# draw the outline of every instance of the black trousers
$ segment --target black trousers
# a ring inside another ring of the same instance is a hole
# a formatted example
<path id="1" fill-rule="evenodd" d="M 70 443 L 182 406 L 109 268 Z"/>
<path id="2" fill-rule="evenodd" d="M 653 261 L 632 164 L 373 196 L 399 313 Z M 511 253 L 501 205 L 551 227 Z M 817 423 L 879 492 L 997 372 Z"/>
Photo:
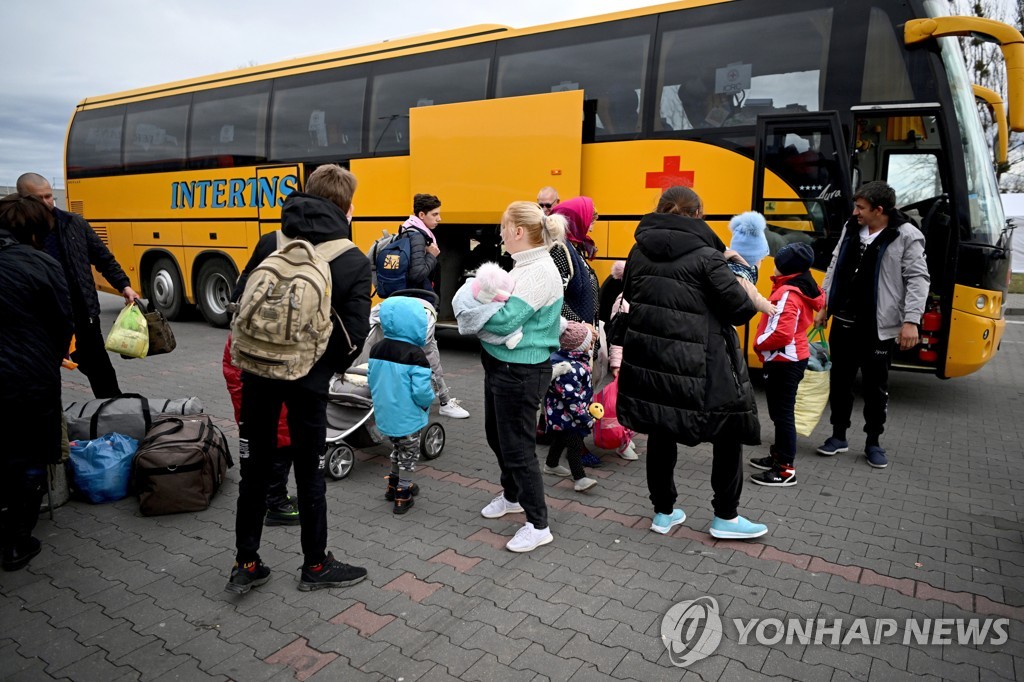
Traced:
<path id="1" fill-rule="evenodd" d="M 562 452 L 566 451 L 566 457 L 573 479 L 578 480 L 585 477 L 586 473 L 581 460 L 585 448 L 582 435 L 576 432 L 554 431 L 546 461 L 546 465 L 553 468 L 559 466 Z"/>
<path id="2" fill-rule="evenodd" d="M 61 425 L 61 402 L 59 393 L 55 391 L 52 398 L 28 398 L 21 400 L 0 400 L 0 433 L 5 434 L 0 444 L 0 461 L 4 462 L 3 474 L 0 478 L 0 546 L 7 548 L 21 544 L 30 538 L 39 516 L 41 502 L 46 490 L 46 463 L 60 461 L 63 436 Z"/>
<path id="3" fill-rule="evenodd" d="M 775 439 L 774 454 L 779 462 L 792 466 L 795 460 L 797 435 L 795 428 L 794 409 L 798 385 L 803 377 L 808 363 L 806 359 L 798 362 L 774 361 L 764 363 L 765 390 L 769 413 L 775 428 Z"/>
<path id="4" fill-rule="evenodd" d="M 883 433 L 887 415 L 888 391 L 888 376 L 895 339 L 880 341 L 874 324 L 847 324 L 834 318 L 829 339 L 832 363 L 830 375 L 830 389 L 831 423 L 834 429 L 845 431 L 850 426 L 854 399 L 853 386 L 858 370 L 862 376 L 863 411 L 865 422 L 864 431 L 870 436 L 878 436 Z"/>
<path id="5" fill-rule="evenodd" d="M 287 487 L 293 457 L 290 445 L 276 449 L 271 465 L 271 475 L 268 483 L 267 496 L 267 507 L 282 506 L 289 499 Z"/>
<path id="6" fill-rule="evenodd" d="M 713 443 L 713 456 L 711 482 L 714 494 L 712 503 L 715 517 L 730 520 L 737 516 L 743 481 L 742 446 L 738 441 L 720 441 Z M 677 497 L 674 475 L 677 458 L 677 444 L 674 435 L 662 432 L 649 434 L 646 459 L 647 479 L 650 499 L 654 506 L 655 513 L 671 514 Z"/>
<path id="7" fill-rule="evenodd" d="M 95 398 L 109 398 L 121 395 L 116 374 L 105 346 L 105 336 L 99 318 L 75 317 L 75 339 L 76 351 L 71 354 L 71 359 L 79 365 L 78 369 L 87 376 Z"/>
<path id="8" fill-rule="evenodd" d="M 551 379 L 551 364 L 547 361 L 534 365 L 505 363 L 482 350 L 481 359 L 484 370 L 485 412 L 485 431 L 488 444 L 494 453 L 501 471 L 500 480 L 506 500 L 520 503 L 528 520 L 537 529 L 547 528 L 548 523 L 543 481 L 536 452 L 536 433 L 537 411 Z"/>
<path id="9" fill-rule="evenodd" d="M 261 379 L 243 374 L 240 435 L 248 441 L 248 453 L 240 453 L 240 468 L 241 478 L 236 519 L 236 561 L 243 563 L 258 560 L 269 486 L 275 477 L 274 470 L 277 453 L 277 432 L 282 403 L 288 407 L 287 419 L 292 443 L 289 449 L 294 469 L 301 526 L 300 536 L 305 566 L 320 564 L 326 556 L 327 528 L 324 470 L 325 466 L 326 399 L 292 382 Z"/>

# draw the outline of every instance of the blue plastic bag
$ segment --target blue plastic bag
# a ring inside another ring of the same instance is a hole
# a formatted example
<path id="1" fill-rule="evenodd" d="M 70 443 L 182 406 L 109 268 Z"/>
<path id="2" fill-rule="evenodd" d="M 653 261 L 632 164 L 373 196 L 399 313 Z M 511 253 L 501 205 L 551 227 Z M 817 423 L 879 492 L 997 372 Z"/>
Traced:
<path id="1" fill-rule="evenodd" d="M 128 495 L 131 465 L 138 446 L 137 439 L 115 433 L 110 433 L 96 439 L 74 441 L 70 442 L 70 460 L 73 471 L 74 486 L 93 503 L 101 503 L 119 500 Z"/>

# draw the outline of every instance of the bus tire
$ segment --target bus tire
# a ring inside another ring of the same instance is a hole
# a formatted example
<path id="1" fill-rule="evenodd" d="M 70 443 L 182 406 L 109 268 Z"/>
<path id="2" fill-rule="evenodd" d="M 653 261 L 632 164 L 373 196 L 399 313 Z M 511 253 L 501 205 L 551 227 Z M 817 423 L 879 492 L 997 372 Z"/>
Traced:
<path id="1" fill-rule="evenodd" d="M 228 307 L 237 276 L 232 267 L 222 260 L 216 259 L 205 263 L 200 270 L 195 297 L 197 305 L 206 321 L 214 327 L 223 328 L 228 327 L 231 317 Z"/>
<path id="2" fill-rule="evenodd" d="M 162 257 L 155 261 L 149 274 L 148 287 L 148 293 L 151 303 L 169 320 L 176 320 L 180 318 L 184 307 L 184 290 L 180 273 L 173 259 L 166 257 Z"/>

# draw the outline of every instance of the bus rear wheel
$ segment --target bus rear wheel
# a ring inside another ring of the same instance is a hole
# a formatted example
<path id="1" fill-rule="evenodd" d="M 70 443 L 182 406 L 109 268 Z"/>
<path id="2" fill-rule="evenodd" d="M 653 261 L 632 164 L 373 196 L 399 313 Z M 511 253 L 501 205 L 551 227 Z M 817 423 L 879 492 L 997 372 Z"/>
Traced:
<path id="1" fill-rule="evenodd" d="M 225 328 L 229 325 L 231 317 L 228 307 L 235 282 L 237 278 L 231 266 L 220 260 L 214 260 L 206 263 L 200 270 L 196 295 L 196 302 L 203 316 L 210 325 L 220 328 Z"/>
<path id="2" fill-rule="evenodd" d="M 172 259 L 163 256 L 155 262 L 151 270 L 148 285 L 148 294 L 152 303 L 168 320 L 177 320 L 181 315 L 183 307 L 183 289 L 182 280 L 176 265 Z"/>

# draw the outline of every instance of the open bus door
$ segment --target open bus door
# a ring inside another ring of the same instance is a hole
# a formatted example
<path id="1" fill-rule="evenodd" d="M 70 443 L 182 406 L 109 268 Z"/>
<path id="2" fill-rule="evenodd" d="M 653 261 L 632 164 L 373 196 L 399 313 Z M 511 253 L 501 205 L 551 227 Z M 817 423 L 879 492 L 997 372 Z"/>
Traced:
<path id="1" fill-rule="evenodd" d="M 771 257 L 786 243 L 800 241 L 811 244 L 815 253 L 814 265 L 819 283 L 829 263 L 833 249 L 852 210 L 849 159 L 838 112 L 822 112 L 757 116 L 755 163 L 751 207 L 764 215 L 768 226 L 768 237 Z M 750 346 L 750 324 L 744 332 L 748 362 L 754 360 Z M 767 280 L 772 270 L 762 268 L 762 280 Z M 758 285 L 762 292 L 766 291 L 765 281 Z"/>

